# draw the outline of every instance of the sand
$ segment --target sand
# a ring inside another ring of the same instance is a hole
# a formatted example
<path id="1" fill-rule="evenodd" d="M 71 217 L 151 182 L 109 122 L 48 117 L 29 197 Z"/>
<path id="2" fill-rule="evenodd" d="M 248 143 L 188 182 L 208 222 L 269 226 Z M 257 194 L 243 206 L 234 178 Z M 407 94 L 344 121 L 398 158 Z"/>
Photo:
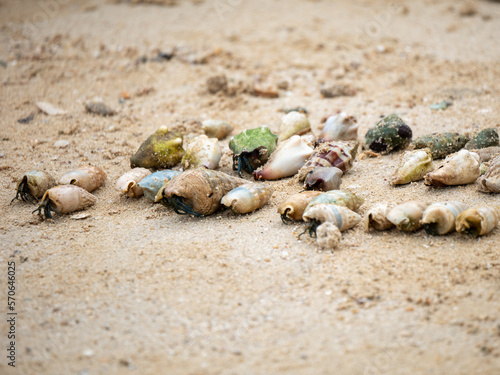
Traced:
<path id="1" fill-rule="evenodd" d="M 5 374 L 452 374 L 497 374 L 500 368 L 499 254 L 500 230 L 475 240 L 455 234 L 435 238 L 422 231 L 409 234 L 394 230 L 366 233 L 361 225 L 345 233 L 336 251 L 318 250 L 314 239 L 298 238 L 305 225 L 284 225 L 276 211 L 280 202 L 303 188 L 292 178 L 270 182 L 276 189 L 269 203 L 257 212 L 239 217 L 228 210 L 203 218 L 176 215 L 172 210 L 143 199 L 122 198 L 113 187 L 119 176 L 130 169 L 128 160 L 144 139 L 163 124 L 182 132 L 187 140 L 201 133 L 200 121 L 210 118 L 226 120 L 234 126 L 232 134 L 264 124 L 277 131 L 283 108 L 305 107 L 316 135 L 324 117 L 343 110 L 359 119 L 359 140 L 383 116 L 396 112 L 411 126 L 415 138 L 434 131 L 468 132 L 499 125 L 500 29 L 500 3 L 489 1 L 392 2 L 375 0 L 335 1 L 184 1 L 155 4 L 66 0 L 12 1 L 0 1 L 0 52 L 2 83 L 0 90 L 0 200 L 3 206 L 0 222 L 2 300 L 0 373 Z M 13 200 L 18 179 L 26 170 L 43 169 L 58 177 L 68 170 L 89 163 L 102 167 L 108 176 L 105 186 L 95 191 L 99 203 L 85 211 L 91 216 L 82 220 L 72 220 L 70 215 L 43 222 L 33 211 L 35 205 Z M 498 196 L 479 193 L 475 184 L 434 190 L 418 182 L 395 188 L 388 183 L 402 153 L 358 160 L 344 177 L 342 186 L 366 197 L 361 214 L 377 202 L 401 203 L 414 198 L 434 202 L 453 199 L 472 205 L 500 203 Z M 7 264 L 16 262 L 16 370 L 7 365 Z M 85 112 L 84 102 L 98 97 L 119 113 L 105 118 Z M 208 94 L 205 80 L 223 73 L 228 81 L 228 91 Z M 320 89 L 337 84 L 346 85 L 348 96 L 322 98 Z M 68 112 L 55 117 L 41 113 L 35 105 L 42 100 Z M 219 170 L 233 175 L 227 138 L 221 141 L 224 153 Z M 452 106 L 442 111 L 430 110 L 429 105 L 450 99 Z M 254 87 L 279 94 L 276 99 L 253 95 Z M 35 118 L 26 125 L 16 121 L 33 113 Z"/>

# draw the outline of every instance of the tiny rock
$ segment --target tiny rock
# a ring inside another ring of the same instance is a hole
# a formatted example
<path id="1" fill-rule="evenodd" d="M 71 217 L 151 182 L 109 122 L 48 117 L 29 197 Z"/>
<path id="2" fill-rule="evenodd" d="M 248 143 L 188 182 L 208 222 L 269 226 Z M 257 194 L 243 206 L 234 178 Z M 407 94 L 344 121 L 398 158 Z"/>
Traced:
<path id="1" fill-rule="evenodd" d="M 221 91 L 226 91 L 228 85 L 226 76 L 223 74 L 221 75 L 213 76 L 208 78 L 206 82 L 207 91 L 211 94 L 215 94 Z"/>
<path id="2" fill-rule="evenodd" d="M 68 147 L 69 143 L 69 141 L 65 140 L 59 140 L 54 143 L 54 147 L 59 148 L 64 148 Z"/>

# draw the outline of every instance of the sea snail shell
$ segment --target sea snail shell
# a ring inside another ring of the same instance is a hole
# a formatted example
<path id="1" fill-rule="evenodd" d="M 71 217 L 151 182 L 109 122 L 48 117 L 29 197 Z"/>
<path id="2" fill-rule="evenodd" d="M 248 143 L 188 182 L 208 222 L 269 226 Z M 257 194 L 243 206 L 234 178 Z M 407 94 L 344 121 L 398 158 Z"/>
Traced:
<path id="1" fill-rule="evenodd" d="M 103 184 L 107 177 L 103 169 L 97 166 L 87 165 L 74 170 L 68 172 L 63 175 L 59 180 L 59 185 L 69 185 L 69 184 L 78 186 L 90 192 L 92 192 Z"/>
<path id="2" fill-rule="evenodd" d="M 17 189 L 16 197 L 11 200 L 20 199 L 24 201 L 29 201 L 34 204 L 38 198 L 42 197 L 47 190 L 55 186 L 56 182 L 54 178 L 48 173 L 44 171 L 39 171 L 33 170 L 24 174 L 19 181 Z"/>
<path id="3" fill-rule="evenodd" d="M 32 212 L 38 211 L 41 216 L 47 218 L 52 218 L 52 212 L 55 212 L 60 215 L 83 209 L 93 205 L 97 202 L 97 198 L 86 190 L 75 185 L 59 185 L 46 191 L 43 197 L 40 206 Z"/>
<path id="4" fill-rule="evenodd" d="M 260 183 L 246 183 L 235 188 L 225 195 L 221 200 L 221 204 L 231 208 L 235 213 L 243 214 L 252 212 L 264 206 L 270 199 L 274 190 L 271 185 Z"/>
<path id="5" fill-rule="evenodd" d="M 134 197 L 138 197 L 143 195 L 143 190 L 138 184 L 143 178 L 151 174 L 150 170 L 143 168 L 134 168 L 120 177 L 117 181 L 115 185 L 115 189 L 119 191 L 123 194 L 125 194 L 132 198 Z"/>
<path id="6" fill-rule="evenodd" d="M 425 209 L 421 221 L 427 234 L 436 235 L 443 235 L 455 231 L 455 224 L 457 216 L 468 207 L 463 203 L 452 201 L 440 202 L 432 204 Z"/>

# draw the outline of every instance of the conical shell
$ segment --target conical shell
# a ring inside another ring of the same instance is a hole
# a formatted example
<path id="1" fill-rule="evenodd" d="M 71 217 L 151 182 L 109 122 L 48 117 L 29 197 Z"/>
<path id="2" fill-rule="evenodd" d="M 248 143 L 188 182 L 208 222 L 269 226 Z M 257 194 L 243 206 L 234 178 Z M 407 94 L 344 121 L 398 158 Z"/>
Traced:
<path id="1" fill-rule="evenodd" d="M 24 174 L 19 181 L 17 188 L 17 193 L 15 198 L 20 199 L 24 201 L 31 201 L 33 204 L 39 198 L 43 196 L 46 191 L 56 185 L 55 179 L 48 173 L 44 171 L 40 171 L 32 170 Z"/>
<path id="2" fill-rule="evenodd" d="M 168 170 L 161 170 L 148 175 L 139 181 L 137 185 L 142 189 L 145 197 L 151 201 L 155 202 L 155 198 L 159 190 L 168 182 L 174 177 L 180 174 L 180 171 Z"/>
<path id="3" fill-rule="evenodd" d="M 301 135 L 306 133 L 311 130 L 311 126 L 307 117 L 304 113 L 293 111 L 283 116 L 280 123 L 279 130 L 279 134 L 278 143 L 288 139 L 294 135 Z"/>
<path id="4" fill-rule="evenodd" d="M 387 215 L 392 208 L 392 205 L 385 203 L 376 203 L 373 207 L 369 209 L 364 218 L 364 222 L 366 231 L 370 231 L 372 228 L 376 230 L 385 230 L 390 228 L 394 225 L 387 219 Z"/>
<path id="5" fill-rule="evenodd" d="M 361 221 L 361 216 L 346 207 L 334 205 L 335 204 L 319 204 L 314 206 L 307 208 L 303 215 L 304 221 L 317 221 L 322 223 L 329 222 L 335 225 L 340 231 L 344 231 L 354 227 L 356 225 Z"/>
<path id="6" fill-rule="evenodd" d="M 242 214 L 253 212 L 266 204 L 271 197 L 274 190 L 271 185 L 260 183 L 247 183 L 237 187 L 232 190 L 221 199 L 221 204 L 231 208 L 234 212 Z"/>
<path id="7" fill-rule="evenodd" d="M 314 190 L 327 191 L 332 190 L 339 189 L 342 183 L 342 179 L 343 171 L 336 167 L 317 167 L 315 170 L 308 174 L 304 182 L 304 188 L 308 190 Z"/>
<path id="8" fill-rule="evenodd" d="M 215 171 L 202 168 L 196 168 L 184 172 L 172 179 L 168 185 L 163 189 L 162 194 L 163 198 L 167 198 L 177 212 L 183 211 L 190 214 L 197 215 L 208 215 L 214 212 L 219 208 L 222 197 L 235 188 L 246 183 L 246 180 L 230 176 L 222 172 Z"/>
<path id="9" fill-rule="evenodd" d="M 48 200 L 50 200 L 53 208 L 60 214 L 64 214 L 84 209 L 93 205 L 97 202 L 97 198 L 86 190 L 76 185 L 60 185 L 47 190 L 42 199 L 42 204 Z"/>
<path id="10" fill-rule="evenodd" d="M 184 169 L 194 168 L 202 166 L 209 169 L 217 169 L 221 156 L 221 150 L 217 138 L 209 138 L 205 135 L 200 135 L 191 141 L 188 145 L 185 153 L 182 159 L 182 165 Z"/>
<path id="11" fill-rule="evenodd" d="M 427 234 L 434 235 L 443 235 L 455 231 L 455 224 L 457 216 L 467 208 L 466 204 L 454 201 L 449 201 L 445 202 L 440 202 L 432 204 L 425 209 L 421 222 Z"/>
<path id="12" fill-rule="evenodd" d="M 425 202 L 419 201 L 411 201 L 394 207 L 387 215 L 387 219 L 393 224 L 400 230 L 409 232 L 418 230 L 422 227 L 421 220 L 425 210 L 429 204 Z"/>
<path id="13" fill-rule="evenodd" d="M 318 204 L 334 204 L 340 206 L 344 206 L 350 209 L 350 210 L 357 211 L 364 202 L 364 198 L 356 194 L 349 191 L 336 190 L 332 190 L 321 194 L 311 200 L 307 206 L 306 210 L 311 207 Z"/>
<path id="14" fill-rule="evenodd" d="M 318 167 L 336 167 L 340 169 L 344 172 L 348 171 L 352 167 L 359 143 L 357 142 L 351 142 L 338 141 L 334 142 L 327 142 L 321 143 L 299 171 L 297 177 L 299 181 L 303 181 L 307 176 L 311 172 Z"/>
<path id="15" fill-rule="evenodd" d="M 119 191 L 123 194 L 125 194 L 132 198 L 133 197 L 139 197 L 143 195 L 143 190 L 138 184 L 143 178 L 151 174 L 150 170 L 143 168 L 135 168 L 127 172 L 118 179 L 115 185 L 115 189 Z"/>
<path id="16" fill-rule="evenodd" d="M 103 169 L 99 167 L 90 165 L 86 165 L 79 168 L 66 173 L 59 179 L 59 184 L 62 185 L 69 185 L 69 184 L 78 186 L 90 192 L 94 191 L 98 188 L 103 184 L 107 177 L 107 176 Z"/>
<path id="17" fill-rule="evenodd" d="M 499 134 L 495 128 L 488 128 L 480 131 L 472 137 L 470 141 L 466 144 L 464 148 L 468 150 L 475 150 L 490 147 L 499 146 Z"/>
<path id="18" fill-rule="evenodd" d="M 358 126 L 356 118 L 353 116 L 349 116 L 344 112 L 337 115 L 328 117 L 324 126 L 318 138 L 318 142 L 328 142 L 340 140 L 356 140 L 358 136 Z"/>
<path id="19" fill-rule="evenodd" d="M 480 167 L 479 154 L 465 150 L 462 150 L 454 154 L 450 155 L 445 159 L 444 163 L 435 170 L 425 176 L 425 185 L 440 187 L 451 185 L 458 185 L 467 184 L 475 182 L 480 175 Z"/>
<path id="20" fill-rule="evenodd" d="M 202 129 L 209 138 L 216 138 L 220 140 L 224 138 L 232 132 L 232 126 L 224 121 L 218 120 L 209 119 L 202 122 Z"/>
<path id="21" fill-rule="evenodd" d="M 329 222 L 325 222 L 317 227 L 316 231 L 317 243 L 320 248 L 326 249 L 330 249 L 332 250 L 337 247 L 338 243 L 341 241 L 342 237 L 340 230 L 333 224 Z"/>
<path id="22" fill-rule="evenodd" d="M 476 207 L 470 208 L 462 212 L 456 219 L 456 229 L 458 233 L 469 235 L 474 238 L 487 234 L 493 230 L 497 226 L 500 219 L 500 206 L 478 206 Z"/>
<path id="23" fill-rule="evenodd" d="M 496 155 L 490 163 L 490 165 L 486 173 L 478 179 L 479 187 L 479 191 L 486 193 L 500 193 L 500 155 Z"/>
<path id="24" fill-rule="evenodd" d="M 401 157 L 400 164 L 396 171 L 392 180 L 391 181 L 391 185 L 396 185 L 405 184 L 423 179 L 425 175 L 433 170 L 432 157 L 429 149 L 421 149 L 423 150 L 405 151 Z"/>
<path id="25" fill-rule="evenodd" d="M 313 154 L 314 151 L 299 135 L 295 135 L 290 138 L 279 145 L 275 152 L 271 156 L 267 164 L 253 173 L 255 179 L 274 180 L 294 175 L 304 164 L 309 157 Z"/>
<path id="26" fill-rule="evenodd" d="M 300 193 L 296 194 L 289 197 L 278 206 L 278 212 L 281 216 L 283 222 L 290 221 L 290 220 L 297 221 L 301 221 L 303 213 L 306 207 L 313 198 L 323 193 L 314 191 L 304 191 Z"/>
<path id="27" fill-rule="evenodd" d="M 469 140 L 469 137 L 462 134 L 445 132 L 447 133 L 435 133 L 420 137 L 416 139 L 412 142 L 412 146 L 416 149 L 429 148 L 431 152 L 433 159 L 438 159 L 443 158 L 462 149 Z"/>

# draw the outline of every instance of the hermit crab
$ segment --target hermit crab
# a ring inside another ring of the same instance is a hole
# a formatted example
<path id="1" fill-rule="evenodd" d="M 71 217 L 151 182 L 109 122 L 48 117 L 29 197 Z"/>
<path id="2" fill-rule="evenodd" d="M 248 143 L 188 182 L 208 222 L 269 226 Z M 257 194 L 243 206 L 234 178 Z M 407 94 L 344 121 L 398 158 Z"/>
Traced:
<path id="1" fill-rule="evenodd" d="M 123 174 L 116 182 L 115 187 L 121 194 L 125 194 L 132 198 L 135 197 L 139 197 L 143 195 L 143 189 L 138 184 L 142 179 L 151 174 L 149 170 L 145 168 L 135 168 Z"/>
<path id="2" fill-rule="evenodd" d="M 341 232 L 354 227 L 356 225 L 361 221 L 361 216 L 346 207 L 333 204 L 319 204 L 307 208 L 303 215 L 303 220 L 309 223 L 304 233 L 308 232 L 311 237 L 315 237 L 318 226 L 322 223 L 329 222 L 335 225 Z"/>
<path id="3" fill-rule="evenodd" d="M 481 174 L 479 156 L 477 153 L 468 151 L 463 149 L 456 153 L 448 156 L 442 164 L 432 172 L 428 173 L 425 177 L 425 185 L 439 187 L 454 185 L 470 184 L 476 181 Z"/>
<path id="4" fill-rule="evenodd" d="M 42 197 L 46 191 L 56 185 L 56 181 L 48 172 L 42 171 L 33 170 L 25 173 L 21 178 L 18 183 L 16 196 L 11 200 L 19 199 L 23 201 L 28 201 L 34 204 L 37 202 L 38 198 Z"/>
<path id="5" fill-rule="evenodd" d="M 500 155 L 498 155 L 491 160 L 490 165 L 486 173 L 478 179 L 479 187 L 479 191 L 486 193 L 500 193 Z"/>
<path id="6" fill-rule="evenodd" d="M 455 225 L 457 216 L 464 211 L 467 207 L 464 203 L 453 201 L 448 201 L 444 202 L 440 202 L 434 203 L 427 207 L 423 214 L 421 221 L 427 234 L 434 235 L 443 235 L 455 231 Z"/>
<path id="7" fill-rule="evenodd" d="M 284 201 L 279 205 L 278 209 L 278 213 L 280 214 L 282 222 L 285 224 L 291 223 L 295 221 L 302 221 L 302 216 L 304 211 L 306 207 L 312 199 L 322 193 L 318 191 L 304 191 L 299 193 L 291 195 Z"/>
<path id="8" fill-rule="evenodd" d="M 393 224 L 400 230 L 408 232 L 416 231 L 422 227 L 421 219 L 425 210 L 429 204 L 427 202 L 419 201 L 410 201 L 399 205 L 390 210 L 387 215 L 387 219 Z"/>
<path id="9" fill-rule="evenodd" d="M 427 173 L 431 172 L 434 168 L 433 166 L 431 153 L 429 149 L 405 151 L 401 157 L 400 164 L 395 172 L 391 182 L 390 180 L 391 185 L 398 185 L 407 184 L 414 181 L 422 180 Z"/>
<path id="10" fill-rule="evenodd" d="M 497 226 L 500 219 L 500 206 L 486 206 L 482 205 L 465 210 L 456 218 L 456 230 L 460 233 L 475 238 L 489 233 Z"/>
<path id="11" fill-rule="evenodd" d="M 58 215 L 69 213 L 86 208 L 93 205 L 97 202 L 97 198 L 86 190 L 76 185 L 58 185 L 46 191 L 42 199 L 42 201 L 39 207 L 33 211 L 33 213 L 38 211 L 39 215 L 43 218 L 43 217 L 51 219 L 53 211 Z"/>
<path id="12" fill-rule="evenodd" d="M 155 201 L 155 198 L 159 190 L 168 182 L 173 178 L 181 173 L 180 171 L 170 170 L 166 170 L 158 171 L 148 175 L 140 180 L 137 184 L 138 187 L 143 190 L 144 196 L 149 200 L 153 202 Z"/>

